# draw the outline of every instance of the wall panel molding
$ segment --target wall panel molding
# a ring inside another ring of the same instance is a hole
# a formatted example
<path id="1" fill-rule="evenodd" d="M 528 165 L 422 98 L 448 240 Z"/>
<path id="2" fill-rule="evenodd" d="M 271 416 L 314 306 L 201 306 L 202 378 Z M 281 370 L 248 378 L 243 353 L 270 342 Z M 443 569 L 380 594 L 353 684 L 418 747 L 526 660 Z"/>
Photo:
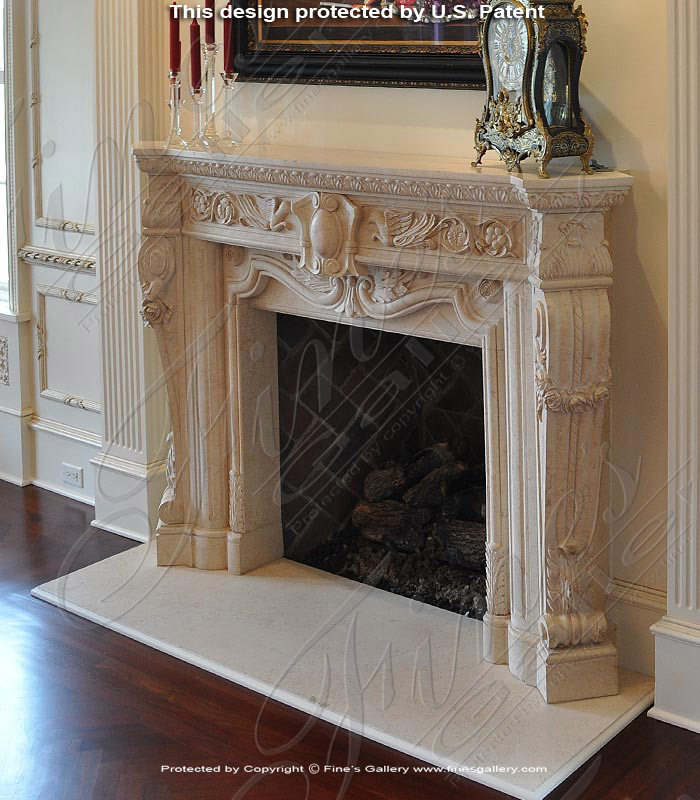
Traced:
<path id="1" fill-rule="evenodd" d="M 59 269 L 95 274 L 96 270 L 96 259 L 89 256 L 53 250 L 51 249 L 27 245 L 17 251 L 18 258 L 28 264 L 37 264 L 43 266 L 55 267 Z"/>
<path id="2" fill-rule="evenodd" d="M 34 224 L 40 227 L 74 233 L 91 235 L 95 235 L 95 225 L 90 223 L 44 216 L 43 204 L 41 120 L 40 46 L 39 21 L 39 0 L 31 0 L 30 11 L 31 17 L 29 42 L 30 60 L 31 169 L 33 189 Z"/>
<path id="3" fill-rule="evenodd" d="M 31 418 L 29 421 L 29 426 L 32 430 L 48 433 L 86 445 L 97 448 L 101 446 L 102 439 L 100 434 L 35 415 L 31 413 Z"/>
<path id="4" fill-rule="evenodd" d="M 48 354 L 47 341 L 48 337 L 46 313 L 46 297 L 53 297 L 72 303 L 81 303 L 95 306 L 99 302 L 97 296 L 87 293 L 55 287 L 38 286 L 36 290 L 37 312 L 36 332 L 37 336 L 37 359 L 39 363 L 39 392 L 41 397 L 83 410 L 98 413 L 103 409 L 100 402 L 50 387 L 48 383 Z"/>

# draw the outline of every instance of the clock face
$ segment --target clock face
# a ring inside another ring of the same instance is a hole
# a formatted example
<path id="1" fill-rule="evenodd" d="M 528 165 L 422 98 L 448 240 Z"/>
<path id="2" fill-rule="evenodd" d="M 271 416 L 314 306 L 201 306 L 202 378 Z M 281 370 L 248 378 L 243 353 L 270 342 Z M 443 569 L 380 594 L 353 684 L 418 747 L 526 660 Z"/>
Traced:
<path id="1" fill-rule="evenodd" d="M 526 22 L 523 18 L 512 19 L 493 19 L 489 26 L 488 39 L 488 50 L 492 66 L 494 79 L 494 96 L 501 88 L 520 95 L 528 51 L 528 31 Z"/>

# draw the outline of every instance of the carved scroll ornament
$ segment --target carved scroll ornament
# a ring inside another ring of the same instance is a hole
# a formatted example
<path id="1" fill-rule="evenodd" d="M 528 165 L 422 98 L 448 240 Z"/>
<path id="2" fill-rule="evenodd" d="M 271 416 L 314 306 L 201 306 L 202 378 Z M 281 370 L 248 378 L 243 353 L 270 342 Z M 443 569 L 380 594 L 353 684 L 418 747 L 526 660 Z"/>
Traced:
<path id="1" fill-rule="evenodd" d="M 168 238 L 154 238 L 144 244 L 139 255 L 139 272 L 142 289 L 142 317 L 146 326 L 162 326 L 168 332 L 172 329 L 173 306 L 164 296 L 166 287 L 170 282 L 175 272 L 175 260 L 172 245 Z"/>
<path id="2" fill-rule="evenodd" d="M 501 284 L 492 281 L 484 295 L 481 290 L 481 281 L 466 281 L 461 278 L 438 278 L 435 274 L 369 266 L 366 275 L 329 276 L 316 274 L 303 267 L 296 256 L 276 256 L 272 254 L 256 254 L 247 275 L 235 288 L 235 293 L 246 298 L 264 292 L 268 278 L 275 279 L 321 310 L 331 310 L 351 318 L 391 319 L 407 315 L 441 303 L 452 304 L 461 323 L 469 330 L 485 321 L 485 307 L 496 300 Z"/>
<path id="3" fill-rule="evenodd" d="M 608 629 L 607 621 L 603 611 L 588 611 L 592 606 L 592 576 L 587 544 L 572 541 L 549 551 L 546 567 L 547 575 L 547 601 L 550 612 L 543 615 L 540 621 L 540 638 L 549 649 L 586 644 L 600 643 L 606 638 Z"/>

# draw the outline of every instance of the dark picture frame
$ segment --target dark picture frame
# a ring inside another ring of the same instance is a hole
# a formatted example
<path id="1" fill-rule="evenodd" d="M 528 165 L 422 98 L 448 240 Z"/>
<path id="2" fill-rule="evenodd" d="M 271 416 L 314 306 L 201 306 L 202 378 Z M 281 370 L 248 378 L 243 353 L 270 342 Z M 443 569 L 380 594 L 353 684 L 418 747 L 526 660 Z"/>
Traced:
<path id="1" fill-rule="evenodd" d="M 467 42 L 436 41 L 438 24 L 424 25 L 420 33 L 434 41 L 377 41 L 370 36 L 368 28 L 344 29 L 328 21 L 296 27 L 292 21 L 270 37 L 261 36 L 262 24 L 259 20 L 236 19 L 234 23 L 237 73 L 239 81 L 377 86 L 394 86 L 457 89 L 485 89 L 485 76 L 476 40 L 476 21 L 469 21 L 469 34 L 474 37 Z M 241 0 L 240 7 L 258 7 L 258 0 Z M 412 22 L 403 22 L 398 25 L 417 25 Z M 347 40 L 341 39 L 346 30 Z M 457 23 L 441 23 L 442 30 L 445 25 Z"/>

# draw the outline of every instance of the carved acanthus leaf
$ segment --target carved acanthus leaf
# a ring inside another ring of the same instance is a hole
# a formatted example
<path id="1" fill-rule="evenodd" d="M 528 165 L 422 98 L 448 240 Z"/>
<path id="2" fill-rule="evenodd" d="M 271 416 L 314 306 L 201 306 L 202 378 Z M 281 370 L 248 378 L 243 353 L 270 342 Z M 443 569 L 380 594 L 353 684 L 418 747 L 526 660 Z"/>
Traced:
<path id="1" fill-rule="evenodd" d="M 572 541 L 550 550 L 547 557 L 547 611 L 540 620 L 540 638 L 549 649 L 599 643 L 606 638 L 608 627 L 604 611 L 592 609 L 593 601 L 591 593 L 593 582 L 588 546 L 584 543 Z"/>
<path id="2" fill-rule="evenodd" d="M 504 616 L 510 614 L 509 603 L 507 551 L 501 546 L 488 541 L 486 548 L 486 594 L 487 608 L 490 614 Z"/>
<path id="3" fill-rule="evenodd" d="M 547 556 L 547 602 L 549 610 L 556 615 L 571 614 L 585 607 L 590 607 L 590 592 L 592 584 L 592 576 L 587 562 L 588 546 L 573 540 L 550 550 Z"/>
<path id="4" fill-rule="evenodd" d="M 229 520 L 232 531 L 236 533 L 244 533 L 246 525 L 245 520 L 244 493 L 244 483 L 240 472 L 231 469 L 229 476 Z"/>
<path id="5" fill-rule="evenodd" d="M 589 225 L 582 221 L 569 220 L 560 223 L 558 227 L 559 238 L 550 253 L 544 252 L 541 273 L 542 277 L 554 279 L 593 277 L 606 277 L 612 275 L 612 263 L 606 241 L 590 241 L 591 237 Z"/>

